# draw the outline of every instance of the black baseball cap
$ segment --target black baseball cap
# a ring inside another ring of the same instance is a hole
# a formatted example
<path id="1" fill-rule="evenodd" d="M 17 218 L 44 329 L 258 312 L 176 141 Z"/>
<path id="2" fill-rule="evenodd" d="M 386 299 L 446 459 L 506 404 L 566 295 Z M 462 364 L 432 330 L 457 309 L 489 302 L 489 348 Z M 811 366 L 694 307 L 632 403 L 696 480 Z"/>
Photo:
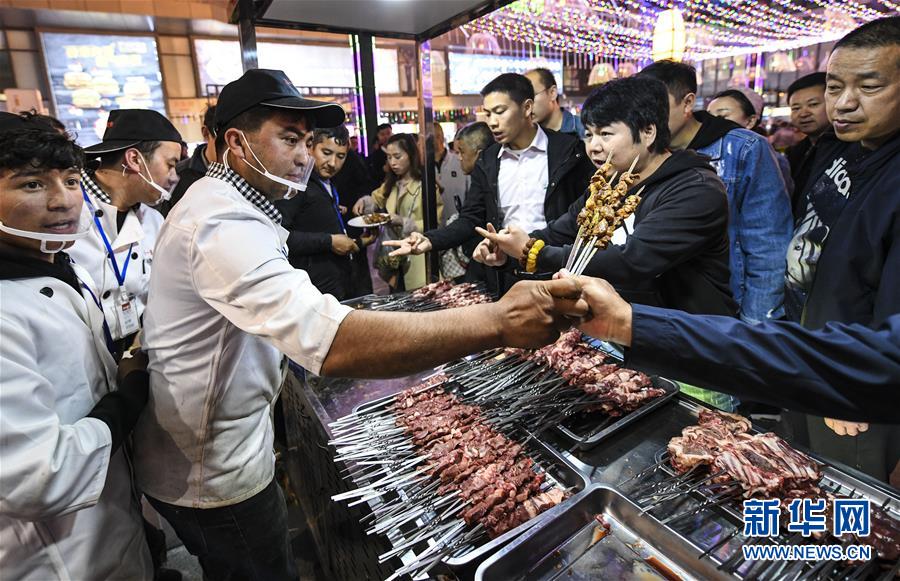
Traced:
<path id="1" fill-rule="evenodd" d="M 155 110 L 141 109 L 118 109 L 110 112 L 102 142 L 83 149 L 88 156 L 93 156 L 123 150 L 147 141 L 164 141 L 182 143 L 183 139 L 179 132 L 167 118 Z"/>
<path id="2" fill-rule="evenodd" d="M 222 90 L 216 103 L 215 122 L 217 132 L 240 114 L 258 105 L 263 105 L 275 108 L 302 110 L 313 118 L 316 127 L 329 128 L 341 125 L 345 122 L 345 113 L 343 107 L 335 103 L 319 101 L 304 98 L 282 70 L 252 69 L 247 71 L 238 79 L 226 85 Z"/>

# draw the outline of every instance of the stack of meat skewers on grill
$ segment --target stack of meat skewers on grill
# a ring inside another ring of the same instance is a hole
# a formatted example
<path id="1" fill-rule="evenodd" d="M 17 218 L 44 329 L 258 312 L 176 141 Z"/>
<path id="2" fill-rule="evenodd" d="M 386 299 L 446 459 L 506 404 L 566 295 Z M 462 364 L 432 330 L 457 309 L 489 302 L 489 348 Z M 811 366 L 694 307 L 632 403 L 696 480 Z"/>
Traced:
<path id="1" fill-rule="evenodd" d="M 633 214 L 641 200 L 640 195 L 644 188 L 629 196 L 627 192 L 634 182 L 640 179 L 639 175 L 632 173 L 639 158 L 635 158 L 629 170 L 623 174 L 614 185 L 616 173 L 607 180 L 607 176 L 612 168 L 611 161 L 614 152 L 610 152 L 606 161 L 597 170 L 591 179 L 589 187 L 590 192 L 583 209 L 578 213 L 577 221 L 579 228 L 576 239 L 566 264 L 566 269 L 576 276 L 582 273 L 598 250 L 606 248 L 612 238 L 615 231 L 625 220 Z"/>
<path id="2" fill-rule="evenodd" d="M 569 493 L 548 480 L 544 469 L 525 453 L 524 446 L 491 426 L 478 406 L 463 403 L 457 395 L 445 389 L 448 376 L 439 373 L 421 384 L 397 394 L 392 404 L 378 411 L 353 415 L 333 424 L 336 460 L 356 464 L 350 475 L 362 487 L 332 497 L 336 500 L 351 500 L 350 506 L 368 501 L 381 500 L 370 516 L 375 522 L 367 532 L 392 535 L 421 518 L 427 521 L 391 551 L 381 556 L 383 562 L 427 540 L 434 543 L 394 575 L 416 575 L 426 572 L 444 557 L 467 549 L 484 537 L 495 538 L 513 529 L 562 501 Z"/>
<path id="3" fill-rule="evenodd" d="M 438 460 L 430 465 L 428 473 L 440 480 L 439 496 L 454 491 L 470 506 L 459 514 L 469 525 L 481 523 L 490 538 L 495 538 L 560 502 L 564 496 L 564 490 L 553 487 L 541 493 L 546 474 L 533 471 L 534 461 L 523 454 L 523 446 L 494 429 L 482 418 L 478 407 L 461 403 L 456 395 L 440 390 L 431 389 L 417 393 L 408 390 L 398 395 L 393 409 L 397 415 L 397 424 L 406 429 L 418 451 Z"/>
<path id="4" fill-rule="evenodd" d="M 482 285 L 475 283 L 464 283 L 456 285 L 449 281 L 443 280 L 422 287 L 409 294 L 372 307 L 373 310 L 390 311 L 422 312 L 439 310 L 493 302 Z"/>
<path id="5" fill-rule="evenodd" d="M 586 343 L 579 332 L 573 329 L 562 334 L 555 343 L 534 351 L 515 349 L 489 352 L 471 361 L 461 369 L 448 368 L 448 372 L 462 387 L 464 396 L 493 413 L 491 421 L 498 427 L 512 424 L 527 425 L 534 435 L 560 423 L 577 414 L 598 412 L 605 415 L 594 428 L 598 431 L 617 418 L 635 411 L 652 400 L 666 395 L 668 391 L 655 387 L 647 375 L 608 362 L 610 356 Z"/>

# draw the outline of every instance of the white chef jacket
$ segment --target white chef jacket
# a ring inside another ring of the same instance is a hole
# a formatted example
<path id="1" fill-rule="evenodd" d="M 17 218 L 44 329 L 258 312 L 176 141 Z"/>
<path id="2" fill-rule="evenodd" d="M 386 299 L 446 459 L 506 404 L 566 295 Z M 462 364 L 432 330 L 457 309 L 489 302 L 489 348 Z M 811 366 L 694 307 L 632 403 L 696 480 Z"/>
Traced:
<path id="1" fill-rule="evenodd" d="M 160 232 L 144 325 L 143 345 L 150 358 L 151 390 L 148 406 L 135 428 L 136 476 L 143 493 L 169 504 L 198 508 L 210 508 L 238 503 L 260 492 L 274 477 L 273 431 L 270 414 L 286 372 L 284 353 L 314 374 L 321 369 L 339 325 L 351 309 L 315 289 L 307 274 L 290 266 L 284 245 L 289 233 L 248 199 L 261 196 L 234 172 L 227 173 L 246 190 L 214 176 L 224 171 L 221 164 L 212 164 L 207 175 L 191 185 L 183 199 L 170 212 Z M 281 219 L 268 203 L 266 211 Z"/>
<path id="2" fill-rule="evenodd" d="M 544 205 L 548 183 L 548 139 L 545 132 L 538 126 L 533 142 L 524 150 L 517 152 L 504 145 L 497 154 L 500 161 L 498 180 L 498 200 L 503 226 L 516 225 L 526 232 L 531 232 L 545 228 L 547 224 L 544 214 Z"/>
<path id="3" fill-rule="evenodd" d="M 69 284 L 52 277 L 0 280 L 0 387 L 0 579 L 45 581 L 56 580 L 152 579 L 152 565 L 122 448 L 110 458 L 111 434 L 105 422 L 86 416 L 103 395 L 115 386 L 115 364 L 107 348 L 102 327 L 102 314 L 88 292 L 77 293 Z M 77 276 L 91 285 L 90 276 L 76 267 Z"/>
<path id="4" fill-rule="evenodd" d="M 458 214 L 454 198 L 458 198 L 461 204 L 465 202 L 466 195 L 470 182 L 469 176 L 462 171 L 461 162 L 458 155 L 448 149 L 437 173 L 437 179 L 442 189 L 441 194 L 443 202 L 443 212 L 438 218 L 440 227 L 446 226 L 451 217 Z"/>
<path id="5" fill-rule="evenodd" d="M 99 198 L 96 192 L 108 198 L 88 174 L 82 173 L 82 179 L 89 202 L 114 252 L 117 265 L 120 271 L 127 265 L 125 272 L 124 289 L 135 298 L 132 303 L 138 318 L 143 314 L 147 300 L 154 247 L 164 217 L 154 208 L 141 204 L 129 211 L 120 232 L 117 226 L 117 207 Z M 116 312 L 120 286 L 96 221 L 87 236 L 77 241 L 68 251 L 74 262 L 86 269 L 98 286 L 98 296 L 103 306 L 104 315 L 113 339 L 119 339 L 127 335 L 120 326 Z"/>

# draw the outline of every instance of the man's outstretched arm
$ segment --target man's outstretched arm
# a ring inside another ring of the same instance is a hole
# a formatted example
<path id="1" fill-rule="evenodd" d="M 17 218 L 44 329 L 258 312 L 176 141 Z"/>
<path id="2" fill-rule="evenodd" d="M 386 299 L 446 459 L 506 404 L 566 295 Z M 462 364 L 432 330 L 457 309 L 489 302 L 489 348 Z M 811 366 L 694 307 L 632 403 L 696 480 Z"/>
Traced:
<path id="1" fill-rule="evenodd" d="M 354 311 L 346 316 L 339 328 L 321 370 L 322 375 L 369 378 L 399 376 L 421 371 L 469 354 L 504 346 L 531 348 L 548 344 L 586 313 L 586 305 L 578 300 L 581 294 L 579 283 L 571 278 L 553 281 L 517 283 L 499 302 L 428 313 L 382 313 L 366 311 Z"/>

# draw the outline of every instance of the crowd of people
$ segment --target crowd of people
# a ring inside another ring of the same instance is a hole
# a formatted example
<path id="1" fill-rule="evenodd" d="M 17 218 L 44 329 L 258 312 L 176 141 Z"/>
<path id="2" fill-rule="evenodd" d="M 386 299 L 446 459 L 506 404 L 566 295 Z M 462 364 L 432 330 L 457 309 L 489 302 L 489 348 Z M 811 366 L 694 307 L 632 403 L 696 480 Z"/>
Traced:
<path id="1" fill-rule="evenodd" d="M 291 360 L 313 374 L 346 377 L 387 377 L 414 373 L 464 355 L 501 346 L 539 348 L 573 325 L 595 337 L 628 345 L 628 364 L 687 382 L 682 389 L 729 411 L 756 401 L 785 408 L 782 428 L 796 443 L 900 487 L 900 202 L 900 16 L 864 24 L 836 43 L 825 72 L 800 78 L 787 90 L 792 122 L 806 137 L 781 156 L 759 132 L 761 101 L 751 90 L 728 89 L 697 111 L 696 71 L 688 64 L 663 60 L 595 89 L 577 117 L 559 106 L 557 81 L 547 69 L 499 75 L 481 90 L 485 120 L 461 128 L 450 148 L 435 125 L 436 228 L 424 228 L 423 143 L 381 125 L 368 158 L 359 156 L 339 105 L 304 99 L 282 71 L 254 69 L 225 86 L 203 121 L 204 143 L 183 159 L 181 134 L 164 116 L 145 109 L 113 110 L 101 142 L 83 149 L 51 117 L 0 113 L 0 437 L 0 572 L 17 579 L 163 579 L 161 533 L 141 516 L 141 498 L 165 518 L 210 579 L 296 579 L 283 492 L 275 480 L 273 410 Z M 412 290 L 426 283 L 424 252 L 440 252 L 443 277 L 482 281 L 500 298 L 493 303 L 429 313 L 385 313 L 350 309 L 339 301 L 370 292 L 369 266 L 394 290 Z M 641 193 L 636 211 L 575 277 L 565 270 L 592 175 L 603 164 L 637 175 L 629 191 Z M 352 228 L 350 217 L 382 213 L 388 216 L 379 228 Z"/>

